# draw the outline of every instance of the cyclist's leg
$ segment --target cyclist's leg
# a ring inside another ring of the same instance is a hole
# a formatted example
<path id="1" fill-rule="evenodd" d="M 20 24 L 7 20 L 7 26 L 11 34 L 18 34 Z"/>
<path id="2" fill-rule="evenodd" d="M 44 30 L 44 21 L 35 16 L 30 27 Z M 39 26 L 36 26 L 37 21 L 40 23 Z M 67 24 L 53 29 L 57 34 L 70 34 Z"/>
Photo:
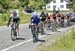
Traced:
<path id="1" fill-rule="evenodd" d="M 57 29 L 57 22 L 58 21 L 54 20 L 54 24 Z"/>
<path id="2" fill-rule="evenodd" d="M 39 40 L 38 35 L 39 35 L 38 28 L 37 26 L 36 28 L 36 32 L 35 36 L 36 34 L 35 40 L 38 41 Z"/>
<path id="3" fill-rule="evenodd" d="M 44 32 L 44 22 L 42 20 L 40 23 L 41 34 L 45 33 Z"/>
<path id="4" fill-rule="evenodd" d="M 41 34 L 42 32 L 43 22 L 41 20 L 40 24 Z"/>
<path id="5" fill-rule="evenodd" d="M 62 26 L 64 29 L 64 21 L 63 19 Z"/>
<path id="6" fill-rule="evenodd" d="M 16 32 L 19 32 L 19 23 L 17 21 L 16 26 Z"/>
<path id="7" fill-rule="evenodd" d="M 52 23 L 52 29 L 53 33 L 55 31 L 57 31 L 55 23 L 55 19 Z"/>
<path id="8" fill-rule="evenodd" d="M 51 25 L 51 21 L 49 19 L 47 25 L 49 26 L 47 28 L 50 30 Z"/>
<path id="9" fill-rule="evenodd" d="M 19 35 L 19 23 L 17 21 L 16 26 L 16 34 L 18 38 Z"/>
<path id="10" fill-rule="evenodd" d="M 71 26 L 70 21 L 70 19 L 67 20 L 67 25 L 70 26 Z"/>
<path id="11" fill-rule="evenodd" d="M 35 32 L 36 34 L 36 29 L 34 25 L 33 27 L 32 25 L 31 30 L 33 37 L 33 42 L 37 41 L 36 40 L 36 36 Z"/>

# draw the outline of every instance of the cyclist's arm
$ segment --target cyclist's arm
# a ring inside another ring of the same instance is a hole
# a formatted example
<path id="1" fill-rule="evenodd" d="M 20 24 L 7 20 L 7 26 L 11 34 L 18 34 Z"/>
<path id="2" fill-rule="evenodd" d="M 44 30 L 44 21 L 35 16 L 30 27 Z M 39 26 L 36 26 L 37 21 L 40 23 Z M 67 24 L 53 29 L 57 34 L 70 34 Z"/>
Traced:
<path id="1" fill-rule="evenodd" d="M 33 18 L 32 16 L 30 19 L 30 24 L 32 24 Z"/>
<path id="2" fill-rule="evenodd" d="M 29 28 L 31 28 L 32 21 L 32 17 L 31 16 L 30 21 Z"/>
<path id="3" fill-rule="evenodd" d="M 12 17 L 10 17 L 7 25 L 8 27 L 11 21 Z"/>

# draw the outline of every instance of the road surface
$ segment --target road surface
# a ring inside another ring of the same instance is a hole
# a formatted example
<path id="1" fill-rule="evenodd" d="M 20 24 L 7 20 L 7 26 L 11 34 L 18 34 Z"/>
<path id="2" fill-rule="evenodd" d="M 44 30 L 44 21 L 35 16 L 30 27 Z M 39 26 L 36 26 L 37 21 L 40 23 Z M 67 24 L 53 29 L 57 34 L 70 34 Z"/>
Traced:
<path id="1" fill-rule="evenodd" d="M 38 45 L 42 42 L 33 43 L 32 39 L 32 35 L 30 29 L 28 28 L 28 24 L 22 24 L 24 25 L 20 25 L 20 32 L 19 39 L 15 41 L 11 41 L 11 33 L 10 35 L 11 31 L 11 28 L 9 27 L 4 26 L 0 27 L 0 51 L 38 51 L 38 47 L 40 47 Z M 57 35 L 58 36 L 60 32 L 54 32 L 54 33 L 50 31 L 46 31 L 47 34 L 46 35 L 42 35 L 42 37 L 40 34 L 40 39 L 45 40 L 49 39 L 46 37 L 50 37 L 50 39 L 51 41 L 54 37 L 55 39 Z M 63 30 L 65 29 L 61 29 L 61 31 Z M 65 30 L 65 32 L 66 32 L 66 31 Z"/>

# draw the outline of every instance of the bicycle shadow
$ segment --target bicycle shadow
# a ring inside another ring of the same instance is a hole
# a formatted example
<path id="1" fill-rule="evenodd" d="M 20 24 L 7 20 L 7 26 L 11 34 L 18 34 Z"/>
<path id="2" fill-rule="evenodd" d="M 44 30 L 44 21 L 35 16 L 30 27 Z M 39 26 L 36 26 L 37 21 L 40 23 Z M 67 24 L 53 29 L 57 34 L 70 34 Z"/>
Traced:
<path id="1" fill-rule="evenodd" d="M 25 40 L 25 38 L 17 38 L 17 40 Z"/>
<path id="2" fill-rule="evenodd" d="M 44 40 L 38 40 L 38 42 L 47 42 Z"/>
<path id="3" fill-rule="evenodd" d="M 36 40 L 34 41 L 33 39 L 33 43 L 41 42 L 45 42 L 47 41 L 43 40 L 38 39 L 40 40 Z"/>

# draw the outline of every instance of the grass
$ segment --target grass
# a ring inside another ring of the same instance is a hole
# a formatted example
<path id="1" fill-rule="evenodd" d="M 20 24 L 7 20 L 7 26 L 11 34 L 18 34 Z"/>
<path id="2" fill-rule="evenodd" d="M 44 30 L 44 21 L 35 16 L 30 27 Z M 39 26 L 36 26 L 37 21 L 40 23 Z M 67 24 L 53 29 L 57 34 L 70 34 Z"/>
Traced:
<path id="1" fill-rule="evenodd" d="M 7 25 L 10 15 L 9 13 L 3 13 L 2 17 L 1 15 L 0 18 L 0 26 Z M 30 17 L 32 15 L 24 14 L 20 13 L 20 24 L 22 24 L 29 23 Z"/>
<path id="2" fill-rule="evenodd" d="M 56 42 L 51 45 L 48 45 L 41 48 L 40 46 L 39 51 L 75 51 L 75 33 L 73 28 L 71 32 L 69 32 L 65 33 L 65 35 L 60 37 Z"/>
<path id="3" fill-rule="evenodd" d="M 23 24 L 31 22 L 30 21 L 30 17 L 31 15 L 26 14 L 28 15 L 24 14 L 20 14 L 20 19 L 21 19 L 20 23 Z"/>

